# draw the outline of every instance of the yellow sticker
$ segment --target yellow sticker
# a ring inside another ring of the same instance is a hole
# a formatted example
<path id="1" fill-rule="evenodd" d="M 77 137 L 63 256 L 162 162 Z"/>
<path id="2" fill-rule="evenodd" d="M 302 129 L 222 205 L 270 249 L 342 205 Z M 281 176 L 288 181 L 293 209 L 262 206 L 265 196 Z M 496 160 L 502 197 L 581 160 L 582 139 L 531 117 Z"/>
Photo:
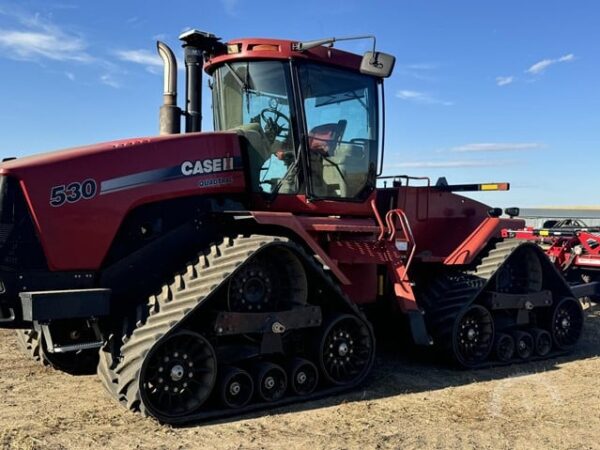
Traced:
<path id="1" fill-rule="evenodd" d="M 498 190 L 498 184 L 484 184 L 480 185 L 482 191 L 487 191 Z"/>

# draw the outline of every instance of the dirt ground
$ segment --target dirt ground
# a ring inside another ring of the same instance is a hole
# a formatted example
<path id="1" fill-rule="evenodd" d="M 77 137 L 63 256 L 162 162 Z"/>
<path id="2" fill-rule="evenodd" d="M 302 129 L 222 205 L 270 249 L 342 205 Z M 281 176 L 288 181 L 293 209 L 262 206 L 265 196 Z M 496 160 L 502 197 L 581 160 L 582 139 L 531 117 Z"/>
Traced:
<path id="1" fill-rule="evenodd" d="M 127 412 L 106 396 L 95 376 L 75 377 L 44 368 L 27 359 L 17 351 L 13 332 L 0 331 L 0 445 L 4 448 L 26 449 L 101 448 L 126 449 L 181 449 L 204 448 L 249 449 L 276 448 L 362 448 L 511 448 L 600 448 L 600 391 L 597 387 L 600 370 L 600 307 L 594 306 L 587 311 L 587 329 L 581 344 L 573 354 L 551 361 L 469 372 L 454 371 L 438 365 L 387 351 L 379 355 L 373 373 L 361 390 L 344 395 L 217 423 L 174 429 Z"/>

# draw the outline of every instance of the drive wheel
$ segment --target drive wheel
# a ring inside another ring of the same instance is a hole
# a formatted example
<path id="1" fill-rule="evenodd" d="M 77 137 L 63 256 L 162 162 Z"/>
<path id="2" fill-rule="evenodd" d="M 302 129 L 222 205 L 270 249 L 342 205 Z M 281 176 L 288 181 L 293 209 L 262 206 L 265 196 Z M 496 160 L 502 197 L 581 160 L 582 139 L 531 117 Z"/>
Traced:
<path id="1" fill-rule="evenodd" d="M 166 338 L 153 347 L 143 363 L 139 380 L 141 398 L 148 412 L 158 418 L 173 418 L 187 415 L 199 409 L 209 397 L 216 381 L 216 358 L 214 350 L 209 341 L 199 334 L 188 331 L 182 331 Z"/>
<path id="2" fill-rule="evenodd" d="M 560 349 L 566 349 L 570 348 L 577 343 L 581 335 L 584 317 L 582 308 L 580 302 L 573 298 L 568 297 L 563 299 L 555 306 L 552 316 L 550 331 L 555 345 Z"/>
<path id="3" fill-rule="evenodd" d="M 252 312 L 273 311 L 289 309 L 295 305 L 304 305 L 307 301 L 307 278 L 303 265 L 293 253 L 287 249 L 279 247 L 271 249 L 252 258 L 239 269 L 231 278 L 229 282 L 227 304 L 229 311 L 240 312 Z"/>
<path id="4" fill-rule="evenodd" d="M 466 367 L 474 367 L 484 362 L 489 355 L 493 347 L 494 341 L 494 326 L 493 319 L 489 310 L 480 305 L 472 305 L 459 315 L 455 323 L 453 333 L 453 343 L 454 355 L 458 363 Z"/>
<path id="5" fill-rule="evenodd" d="M 323 331 L 318 350 L 319 365 L 326 380 L 336 385 L 347 385 L 358 381 L 364 376 L 370 367 L 374 353 L 374 341 L 368 326 L 353 315 L 341 315 L 332 318 Z"/>
<path id="6" fill-rule="evenodd" d="M 538 292 L 542 289 L 543 281 L 543 271 L 541 262 L 536 252 L 532 251 L 527 245 L 519 246 L 498 271 L 496 278 L 496 287 L 498 292 L 516 294 L 524 294 Z"/>

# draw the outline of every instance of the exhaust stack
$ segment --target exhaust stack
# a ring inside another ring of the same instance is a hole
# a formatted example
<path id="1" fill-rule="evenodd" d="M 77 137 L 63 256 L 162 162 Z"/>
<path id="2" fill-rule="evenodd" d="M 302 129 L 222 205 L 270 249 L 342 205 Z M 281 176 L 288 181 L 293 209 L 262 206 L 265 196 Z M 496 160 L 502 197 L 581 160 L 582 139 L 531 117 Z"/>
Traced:
<path id="1" fill-rule="evenodd" d="M 159 54 L 163 61 L 164 67 L 164 77 L 163 104 L 160 108 L 159 117 L 159 129 L 160 135 L 176 134 L 180 133 L 180 122 L 181 111 L 177 104 L 177 61 L 172 51 L 164 42 L 157 41 L 157 49 Z"/>

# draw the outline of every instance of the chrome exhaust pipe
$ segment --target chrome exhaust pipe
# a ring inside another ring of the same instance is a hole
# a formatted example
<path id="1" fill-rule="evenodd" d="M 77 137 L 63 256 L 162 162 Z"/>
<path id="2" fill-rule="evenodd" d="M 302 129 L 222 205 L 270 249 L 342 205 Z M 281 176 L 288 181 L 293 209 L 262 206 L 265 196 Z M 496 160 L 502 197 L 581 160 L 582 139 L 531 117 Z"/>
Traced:
<path id="1" fill-rule="evenodd" d="M 164 42 L 157 41 L 157 48 L 159 56 L 162 58 L 164 66 L 164 76 L 163 103 L 160 108 L 159 117 L 159 129 L 160 135 L 176 134 L 180 133 L 181 115 L 181 110 L 177 105 L 177 62 L 173 52 Z"/>

